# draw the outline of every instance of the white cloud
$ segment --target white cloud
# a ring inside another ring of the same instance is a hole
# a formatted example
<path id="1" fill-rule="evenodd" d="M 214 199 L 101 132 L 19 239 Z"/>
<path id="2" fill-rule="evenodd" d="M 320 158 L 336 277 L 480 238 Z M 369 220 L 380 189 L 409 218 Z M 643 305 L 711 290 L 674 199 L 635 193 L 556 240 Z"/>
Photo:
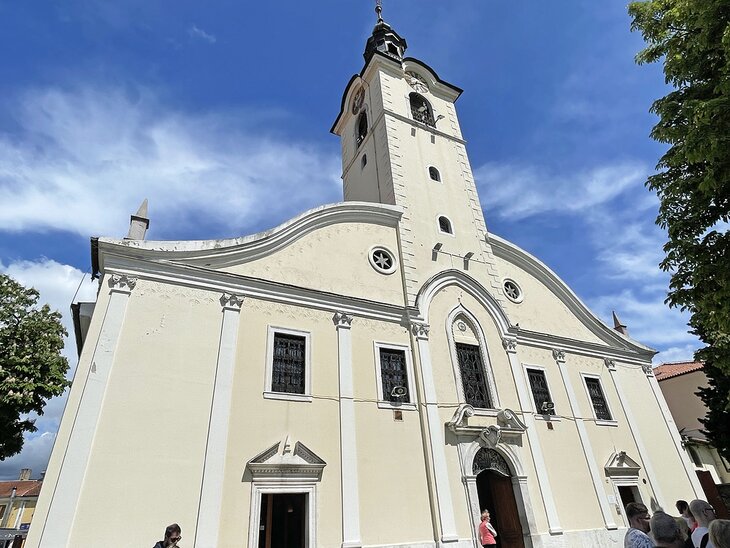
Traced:
<path id="1" fill-rule="evenodd" d="M 339 158 L 310 145 L 267 137 L 254 127 L 242 128 L 231 120 L 251 121 L 256 115 L 226 112 L 193 115 L 166 109 L 148 89 L 126 94 L 120 89 L 84 88 L 73 90 L 47 89 L 28 92 L 18 104 L 15 115 L 20 129 L 15 135 L 0 134 L 0 231 L 63 230 L 83 235 L 125 236 L 129 218 L 144 197 L 150 198 L 151 236 L 158 232 L 173 238 L 182 229 L 202 220 L 230 237 L 245 234 L 249 228 L 266 219 L 277 218 L 283 220 L 297 212 L 325 202 L 340 200 Z"/>
<path id="2" fill-rule="evenodd" d="M 193 38 L 198 38 L 208 42 L 212 44 L 216 42 L 217 40 L 216 36 L 208 33 L 194 25 L 192 25 L 188 30 L 189 36 Z"/>
<path id="3" fill-rule="evenodd" d="M 641 164 L 633 162 L 624 162 L 613 165 L 598 166 L 591 169 L 568 174 L 558 174 L 536 167 L 488 163 L 475 170 L 475 177 L 486 206 L 492 213 L 504 218 L 515 220 L 523 219 L 534 215 L 554 212 L 573 213 L 580 214 L 615 199 L 627 190 L 642 186 L 648 172 L 647 168 Z"/>
<path id="4" fill-rule="evenodd" d="M 0 263 L 0 273 L 8 275 L 26 287 L 33 287 L 40 292 L 39 304 L 48 304 L 52 309 L 62 312 L 62 322 L 68 333 L 63 352 L 69 362 L 70 367 L 67 377 L 71 379 L 77 363 L 77 354 L 70 311 L 70 306 L 75 295 L 75 301 L 95 301 L 97 284 L 88 275 L 73 267 L 46 259 L 35 261 L 22 261 L 11 263 L 6 266 Z M 19 454 L 0 462 L 0 479 L 15 479 L 21 468 L 33 468 L 35 478 L 39 472 L 45 469 L 66 401 L 68 390 L 64 395 L 50 400 L 46 405 L 42 417 L 31 413 L 31 418 L 36 419 L 37 432 L 26 434 L 23 450 Z"/>

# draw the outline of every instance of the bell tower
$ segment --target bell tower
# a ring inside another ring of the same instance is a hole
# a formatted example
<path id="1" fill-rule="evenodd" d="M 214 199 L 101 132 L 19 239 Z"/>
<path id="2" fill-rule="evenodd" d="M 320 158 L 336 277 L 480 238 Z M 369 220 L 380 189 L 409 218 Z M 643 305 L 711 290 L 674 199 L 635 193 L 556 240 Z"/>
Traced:
<path id="1" fill-rule="evenodd" d="M 401 245 L 399 261 L 402 265 L 408 305 L 413 305 L 419 289 L 430 277 L 446 269 L 462 270 L 474 277 L 499 300 L 503 300 L 502 285 L 496 270 L 486 226 L 454 104 L 463 90 L 442 80 L 431 67 L 417 59 L 405 56 L 407 42 L 382 18 L 382 9 L 378 2 L 376 26 L 367 41 L 364 54 L 365 64 L 360 73 L 351 78 L 343 95 L 340 112 L 331 131 L 341 138 L 344 201 L 366 201 L 401 206 L 404 212 L 399 228 Z"/>

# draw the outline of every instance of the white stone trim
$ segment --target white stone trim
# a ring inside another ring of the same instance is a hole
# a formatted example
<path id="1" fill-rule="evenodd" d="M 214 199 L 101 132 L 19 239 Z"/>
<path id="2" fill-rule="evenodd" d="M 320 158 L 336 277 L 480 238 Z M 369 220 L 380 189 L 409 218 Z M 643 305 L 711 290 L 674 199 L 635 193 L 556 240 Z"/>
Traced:
<path id="1" fill-rule="evenodd" d="M 368 249 L 367 255 L 369 263 L 373 269 L 380 274 L 389 275 L 394 273 L 397 269 L 399 263 L 396 254 L 386 247 L 382 245 L 374 245 Z M 391 267 L 387 269 L 382 268 L 376 264 L 373 257 L 373 252 L 381 250 L 389 255 L 392 261 Z"/>
<path id="2" fill-rule="evenodd" d="M 476 415 L 495 415 L 501 407 L 494 373 L 489 355 L 489 349 L 486 343 L 486 338 L 480 323 L 470 311 L 460 304 L 449 313 L 446 320 L 445 326 L 455 384 L 459 402 L 465 402 L 465 396 L 463 392 L 463 385 L 456 347 L 456 342 L 453 332 L 454 320 L 460 315 L 465 316 L 476 336 L 482 359 L 485 378 L 492 405 L 490 409 L 473 408 Z"/>
<path id="3" fill-rule="evenodd" d="M 315 482 L 301 481 L 289 481 L 284 477 L 278 481 L 274 480 L 263 483 L 256 481 L 252 482 L 249 523 L 249 533 L 248 548 L 258 548 L 259 536 L 259 524 L 261 509 L 261 498 L 263 494 L 284 494 L 303 493 L 308 495 L 306 509 L 307 513 L 306 528 L 307 541 L 304 548 L 317 548 L 317 515 L 318 511 L 317 500 L 317 486 Z"/>
<path id="4" fill-rule="evenodd" d="M 374 361 L 376 376 L 377 399 L 379 408 L 388 409 L 395 409 L 416 410 L 416 405 L 417 395 L 415 389 L 415 376 L 411 357 L 412 351 L 408 345 L 378 341 L 373 341 L 374 355 Z M 380 349 L 389 349 L 403 351 L 405 356 L 409 403 L 396 403 L 384 399 L 381 367 L 380 358 Z"/>
<path id="5" fill-rule="evenodd" d="M 441 422 L 438 408 L 429 343 L 427 336 L 416 336 L 420 364 L 422 376 L 429 441 L 435 486 L 436 503 L 438 512 L 440 539 L 441 543 L 453 543 L 458 541 L 452 497 L 445 451 L 444 426 Z M 418 323 L 413 327 L 418 331 Z"/>
<path id="6" fill-rule="evenodd" d="M 438 232 L 438 234 L 442 235 L 446 235 L 455 238 L 456 236 L 456 232 L 455 228 L 454 223 L 451 218 L 451 217 L 443 213 L 437 213 L 435 216 L 435 221 Z M 445 218 L 448 222 L 452 232 L 446 232 L 441 229 L 440 224 L 440 219 L 441 217 Z"/>
<path id="7" fill-rule="evenodd" d="M 356 432 L 353 379 L 352 338 L 351 331 L 352 317 L 338 311 L 333 318 L 337 331 L 338 349 L 340 431 L 341 486 L 342 508 L 342 525 L 343 537 L 342 548 L 357 548 L 362 546 L 360 524 L 359 491 L 358 458 Z"/>
<path id="8" fill-rule="evenodd" d="M 211 405 L 200 498 L 194 545 L 198 548 L 214 548 L 218 547 L 225 470 L 226 452 L 228 444 L 230 409 L 232 398 L 235 362 L 242 298 L 229 294 L 223 294 L 220 300 L 223 308 L 223 313 L 217 363 Z"/>
<path id="9" fill-rule="evenodd" d="M 264 387 L 265 385 L 263 396 L 268 399 L 273 399 L 308 402 L 312 402 L 312 362 L 311 333 L 307 331 L 269 325 L 267 331 L 267 348 Z M 274 341 L 276 333 L 305 337 L 305 390 L 304 394 L 295 394 L 276 392 L 272 391 L 273 375 L 273 363 Z"/>
<path id="10" fill-rule="evenodd" d="M 75 384 L 83 383 L 82 394 L 74 417 L 68 442 L 39 542 L 39 546 L 67 547 L 69 542 L 78 503 L 98 422 L 100 412 L 103 406 L 108 380 L 115 360 L 116 348 L 123 325 L 130 294 L 138 281 L 134 277 L 113 275 L 108 278 L 109 298 L 97 344 L 95 349 L 85 378 L 75 378 Z M 74 411 L 67 408 L 66 412 Z"/>
<path id="11" fill-rule="evenodd" d="M 564 352 L 560 350 L 554 350 L 554 356 L 560 372 L 571 410 L 578 433 L 584 456 L 605 525 L 607 529 L 616 529 L 617 525 L 615 524 L 606 493 L 592 446 L 582 416 L 575 391 L 567 369 Z M 583 373 L 580 374 L 587 394 L 587 390 Z M 601 389 L 608 406 L 608 399 L 602 387 Z M 613 412 L 609 409 L 613 417 Z M 592 374 L 587 376 L 594 377 Z"/>

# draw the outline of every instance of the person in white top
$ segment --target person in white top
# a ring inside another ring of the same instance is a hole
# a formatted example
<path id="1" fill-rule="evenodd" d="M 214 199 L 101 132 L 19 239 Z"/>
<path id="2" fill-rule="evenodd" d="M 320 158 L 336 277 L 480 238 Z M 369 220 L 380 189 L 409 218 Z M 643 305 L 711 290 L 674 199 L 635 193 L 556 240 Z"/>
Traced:
<path id="1" fill-rule="evenodd" d="M 625 511 L 630 527 L 624 539 L 624 548 L 654 548 L 654 544 L 648 534 L 650 531 L 650 517 L 646 506 L 641 503 L 633 502 L 626 505 Z"/>
<path id="2" fill-rule="evenodd" d="M 714 544 L 709 539 L 708 526 L 712 521 L 716 519 L 714 508 L 708 502 L 698 499 L 690 502 L 690 510 L 698 523 L 698 527 L 692 533 L 691 538 L 695 548 L 715 548 Z"/>

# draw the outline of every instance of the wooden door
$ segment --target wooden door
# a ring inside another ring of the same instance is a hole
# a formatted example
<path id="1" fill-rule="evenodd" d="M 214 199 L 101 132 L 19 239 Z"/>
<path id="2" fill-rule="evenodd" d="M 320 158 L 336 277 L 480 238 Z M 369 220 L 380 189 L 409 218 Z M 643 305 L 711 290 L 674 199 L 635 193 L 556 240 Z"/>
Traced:
<path id="1" fill-rule="evenodd" d="M 489 482 L 494 508 L 492 512 L 494 519 L 494 525 L 498 533 L 498 545 L 502 548 L 524 548 L 523 534 L 511 479 L 492 472 L 485 471 L 489 476 Z"/>

